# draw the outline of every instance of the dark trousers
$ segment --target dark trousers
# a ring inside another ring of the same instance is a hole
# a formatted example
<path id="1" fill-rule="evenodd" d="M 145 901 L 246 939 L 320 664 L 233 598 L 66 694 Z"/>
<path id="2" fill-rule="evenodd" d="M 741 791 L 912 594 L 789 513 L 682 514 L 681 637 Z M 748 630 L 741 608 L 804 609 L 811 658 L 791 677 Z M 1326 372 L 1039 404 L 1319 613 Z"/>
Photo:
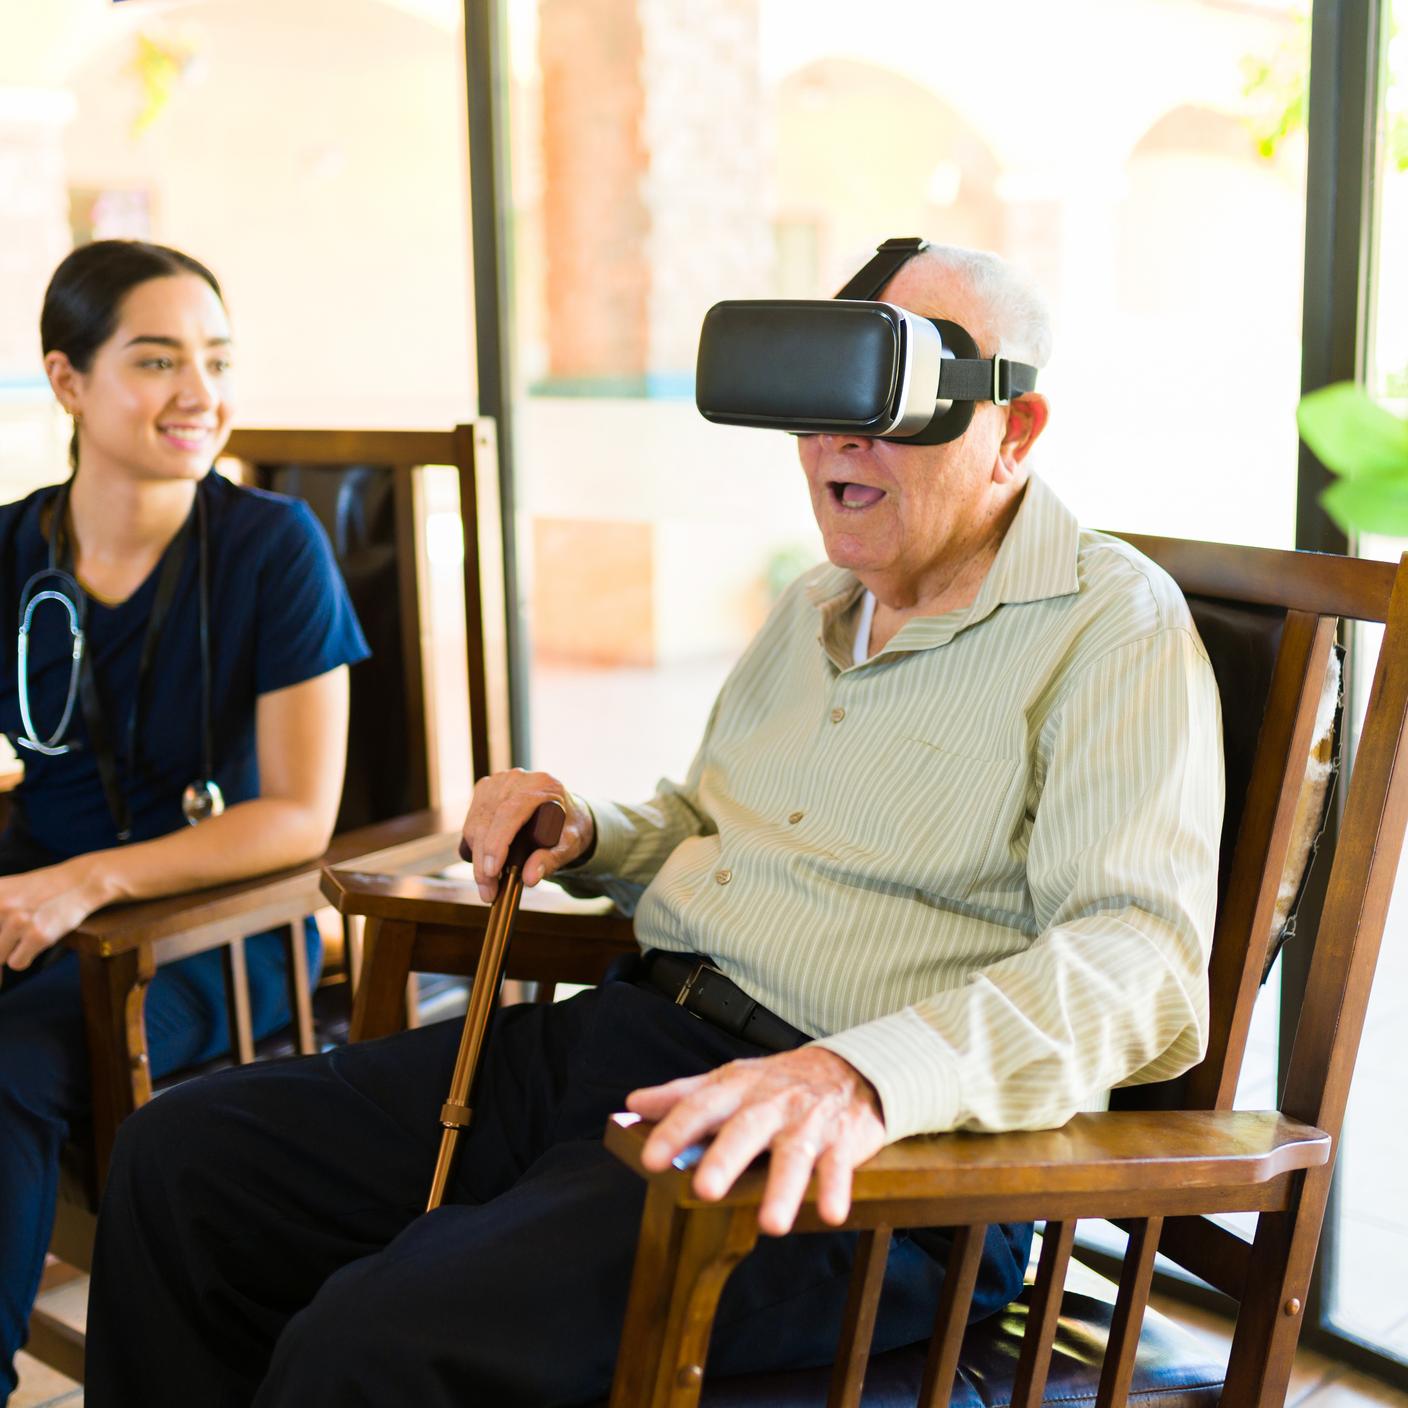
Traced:
<path id="1" fill-rule="evenodd" d="M 460 1029 L 458 1021 L 309 1058 L 226 1072 L 171 1090 L 126 1123 L 121 1133 L 100 1222 L 89 1314 L 86 1399 L 91 1408 L 160 1408 L 198 1400 L 212 1408 L 255 1403 L 261 1408 L 564 1405 L 594 1401 L 608 1392 L 629 1282 L 645 1185 L 601 1147 L 603 1123 L 629 1090 L 760 1053 L 758 1048 L 706 1025 L 650 990 L 618 981 L 555 1005 L 514 1007 L 498 1012 L 448 1205 L 427 1216 L 422 1210 L 439 1141 L 438 1111 L 447 1091 Z M 838 1233 L 763 1240 L 727 1283 L 710 1352 L 710 1372 L 727 1373 L 826 1362 L 835 1349 L 854 1237 Z M 928 1333 L 942 1276 L 942 1261 L 902 1235 L 890 1262 L 877 1343 L 906 1343 Z M 1018 1294 L 1031 1234 L 1026 1225 L 990 1231 L 975 1309 L 988 1314 Z"/>
<path id="2" fill-rule="evenodd" d="M 82 1016 L 77 957 L 59 948 L 43 963 L 22 972 L 6 971 L 0 984 L 0 1405 L 4 1405 L 15 1386 L 14 1354 L 23 1346 L 53 1224 L 62 1146 L 76 1127 L 86 1122 L 88 1106 L 88 1057 Z M 214 951 L 162 968 L 148 987 L 144 1011 L 154 1078 L 229 1049 L 220 956 Z M 285 960 L 279 935 L 271 933 L 246 942 L 255 1028 L 260 1035 L 286 1024 L 289 1018 L 284 979 Z M 51 863 L 54 859 L 14 842 L 0 844 L 0 875 Z"/>

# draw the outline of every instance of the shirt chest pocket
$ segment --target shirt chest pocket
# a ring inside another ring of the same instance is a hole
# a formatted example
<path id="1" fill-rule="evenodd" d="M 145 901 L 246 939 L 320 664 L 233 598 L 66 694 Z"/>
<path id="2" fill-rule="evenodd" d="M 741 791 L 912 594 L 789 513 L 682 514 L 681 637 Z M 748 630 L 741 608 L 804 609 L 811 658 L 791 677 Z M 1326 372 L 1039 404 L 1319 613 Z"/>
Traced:
<path id="1" fill-rule="evenodd" d="M 1018 759 L 982 757 L 949 751 L 917 737 L 901 737 L 880 759 L 871 758 L 862 766 L 840 767 L 835 781 L 838 800 L 824 844 L 839 872 L 836 879 L 917 891 L 939 899 L 964 900 L 1005 860 L 1008 840 L 1020 823 L 1023 804 L 1022 766 Z"/>

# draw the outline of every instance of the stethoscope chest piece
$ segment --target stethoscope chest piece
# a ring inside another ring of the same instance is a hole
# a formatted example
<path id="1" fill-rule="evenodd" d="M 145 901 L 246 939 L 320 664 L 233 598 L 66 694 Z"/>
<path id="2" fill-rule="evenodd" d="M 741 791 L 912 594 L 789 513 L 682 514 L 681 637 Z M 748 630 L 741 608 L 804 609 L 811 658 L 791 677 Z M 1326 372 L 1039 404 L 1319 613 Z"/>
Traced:
<path id="1" fill-rule="evenodd" d="M 182 811 L 188 824 L 193 826 L 211 817 L 218 816 L 225 811 L 225 803 L 221 789 L 213 779 L 195 780 L 184 789 L 181 801 Z"/>

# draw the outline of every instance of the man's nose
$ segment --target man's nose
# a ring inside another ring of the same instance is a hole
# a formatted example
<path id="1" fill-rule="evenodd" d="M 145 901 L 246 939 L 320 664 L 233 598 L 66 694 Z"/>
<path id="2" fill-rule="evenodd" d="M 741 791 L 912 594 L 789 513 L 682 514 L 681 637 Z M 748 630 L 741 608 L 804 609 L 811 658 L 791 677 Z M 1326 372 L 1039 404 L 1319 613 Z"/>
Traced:
<path id="1" fill-rule="evenodd" d="M 831 454 L 847 452 L 857 452 L 869 450 L 875 442 L 875 438 L 852 432 L 843 433 L 822 433 L 818 435 L 819 447 L 823 453 Z"/>

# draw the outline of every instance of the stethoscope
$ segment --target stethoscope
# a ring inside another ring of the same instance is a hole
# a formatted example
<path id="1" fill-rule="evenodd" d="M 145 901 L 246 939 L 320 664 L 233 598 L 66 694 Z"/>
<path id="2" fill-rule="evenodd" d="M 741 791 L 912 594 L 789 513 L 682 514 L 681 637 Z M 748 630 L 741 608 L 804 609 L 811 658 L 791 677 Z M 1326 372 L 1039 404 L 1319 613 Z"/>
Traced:
<path id="1" fill-rule="evenodd" d="M 81 704 L 106 800 L 121 842 L 131 837 L 131 810 L 119 779 L 116 760 L 86 644 L 85 623 L 88 597 L 66 564 L 70 555 L 61 538 L 73 479 L 60 487 L 53 504 L 47 566 L 29 577 L 20 594 L 17 688 L 23 735 L 15 739 L 17 746 L 50 757 L 62 756 L 80 745 L 64 741 L 76 703 Z M 126 736 L 126 771 L 130 778 L 136 767 L 138 724 L 158 641 L 173 599 L 193 528 L 198 539 L 199 639 L 202 679 L 202 775 L 185 787 L 181 800 L 182 813 L 190 825 L 224 812 L 223 792 L 214 780 L 211 673 L 209 631 L 208 539 L 205 499 L 198 484 L 192 511 L 166 551 L 141 649 L 136 690 Z M 50 736 L 42 740 L 34 727 L 28 689 L 29 637 L 36 611 L 47 600 L 64 606 L 71 637 L 70 674 L 62 717 Z"/>

